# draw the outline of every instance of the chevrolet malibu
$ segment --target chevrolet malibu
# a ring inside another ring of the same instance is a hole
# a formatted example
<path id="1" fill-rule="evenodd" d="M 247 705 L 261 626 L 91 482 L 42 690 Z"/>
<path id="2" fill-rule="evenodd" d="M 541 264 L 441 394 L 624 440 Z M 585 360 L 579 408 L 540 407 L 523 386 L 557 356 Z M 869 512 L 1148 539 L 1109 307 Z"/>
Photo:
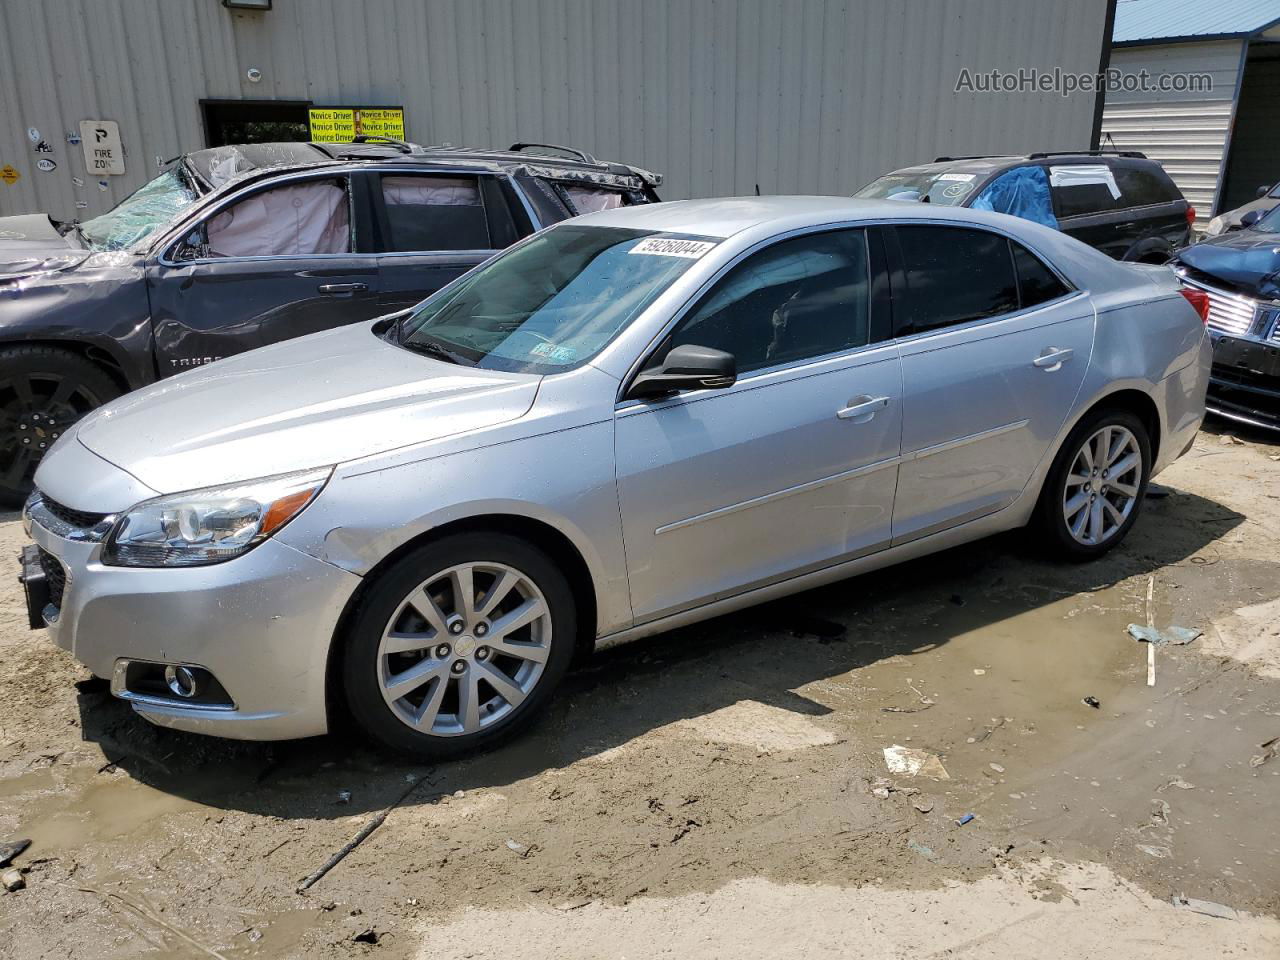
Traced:
<path id="1" fill-rule="evenodd" d="M 971 210 L 828 198 L 779 197 L 695 201 L 611 210 L 577 218 L 529 237 L 407 311 L 216 362 L 111 402 L 83 419 L 50 449 L 23 514 L 35 543 L 22 554 L 29 615 L 147 719 L 169 727 L 244 739 L 314 736 L 350 719 L 376 740 L 419 756 L 446 756 L 491 745 L 536 717 L 575 658 L 603 639 L 636 638 L 1029 523 L 1064 558 L 1092 559 L 1120 543 L 1138 517 L 1147 480 L 1187 450 L 1203 416 L 1211 353 L 1202 322 L 1207 303 L 1163 268 L 1121 264 L 1062 234 L 1021 219 Z"/>

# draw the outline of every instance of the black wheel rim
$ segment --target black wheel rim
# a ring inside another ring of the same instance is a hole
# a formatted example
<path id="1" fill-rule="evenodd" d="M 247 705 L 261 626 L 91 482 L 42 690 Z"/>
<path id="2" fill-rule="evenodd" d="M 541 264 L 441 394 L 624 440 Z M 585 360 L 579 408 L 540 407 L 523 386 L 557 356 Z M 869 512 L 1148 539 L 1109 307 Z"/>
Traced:
<path id="1" fill-rule="evenodd" d="M 56 372 L 34 372 L 0 379 L 0 486 L 12 490 L 24 490 L 30 487 L 35 470 L 47 449 L 72 425 L 102 402 L 91 390 L 72 378 Z"/>

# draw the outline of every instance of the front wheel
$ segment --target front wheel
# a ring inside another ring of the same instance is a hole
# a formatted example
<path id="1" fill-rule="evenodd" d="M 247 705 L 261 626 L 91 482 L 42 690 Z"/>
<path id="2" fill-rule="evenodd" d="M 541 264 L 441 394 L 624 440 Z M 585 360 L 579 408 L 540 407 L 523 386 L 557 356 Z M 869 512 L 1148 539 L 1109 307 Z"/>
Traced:
<path id="1" fill-rule="evenodd" d="M 1128 534 L 1140 511 L 1151 468 L 1151 449 L 1148 431 L 1140 419 L 1127 411 L 1109 410 L 1089 415 L 1071 432 L 1058 454 L 1046 479 L 1038 509 L 1039 526 L 1056 552 L 1073 559 L 1092 559 L 1115 547 Z"/>
<path id="2" fill-rule="evenodd" d="M 565 577 L 545 553 L 523 540 L 501 534 L 471 533 L 447 537 L 411 552 L 385 571 L 373 585 L 355 615 L 344 657 L 344 685 L 351 713 L 365 732 L 396 750 L 429 760 L 487 749 L 530 723 L 563 677 L 574 655 L 576 619 L 572 593 Z"/>

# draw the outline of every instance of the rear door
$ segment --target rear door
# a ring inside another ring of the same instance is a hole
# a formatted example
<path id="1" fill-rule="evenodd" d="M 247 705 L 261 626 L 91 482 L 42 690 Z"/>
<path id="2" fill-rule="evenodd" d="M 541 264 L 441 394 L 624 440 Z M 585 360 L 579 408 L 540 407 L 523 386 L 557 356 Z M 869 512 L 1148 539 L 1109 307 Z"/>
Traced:
<path id="1" fill-rule="evenodd" d="M 1048 167 L 1050 186 L 1056 216 L 1062 231 L 1118 260 L 1123 258 L 1135 240 L 1131 213 L 1122 204 L 1120 190 L 1111 167 L 1102 161 L 1079 164 L 1050 163 Z"/>
<path id="2" fill-rule="evenodd" d="M 425 173 L 408 169 L 365 174 L 373 204 L 377 238 L 381 312 L 390 312 L 414 305 L 531 231 L 530 221 L 505 177 L 486 174 Z"/>
<path id="3" fill-rule="evenodd" d="M 355 229 L 350 177 L 329 174 L 291 177 L 252 187 L 212 207 L 185 236 L 148 262 L 146 269 L 159 376 L 165 376 L 252 348 L 376 316 L 379 310 L 377 261 L 372 252 L 361 252 L 361 238 Z"/>
<path id="4" fill-rule="evenodd" d="M 1093 346 L 1094 314 L 1088 294 L 1073 290 L 1029 249 L 1005 236 L 977 228 L 942 225 L 898 225 L 888 243 L 893 281 L 894 321 L 903 374 L 902 455 L 893 520 L 893 543 L 913 540 L 1000 510 L 1016 500 L 1062 426 L 1083 380 Z"/>
<path id="5" fill-rule="evenodd" d="M 1121 193 L 1121 200 L 1131 219 L 1131 244 L 1123 259 L 1162 263 L 1173 250 L 1189 242 L 1189 205 L 1176 186 L 1152 161 L 1120 160 L 1113 163 L 1114 174 Z"/>

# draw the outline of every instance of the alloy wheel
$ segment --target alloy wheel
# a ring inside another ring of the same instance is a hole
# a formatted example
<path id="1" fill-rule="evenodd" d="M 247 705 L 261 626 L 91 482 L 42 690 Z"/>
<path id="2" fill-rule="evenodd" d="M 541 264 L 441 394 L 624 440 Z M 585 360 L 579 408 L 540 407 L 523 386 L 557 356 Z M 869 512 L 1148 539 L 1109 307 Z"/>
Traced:
<path id="1" fill-rule="evenodd" d="M 56 372 L 14 375 L 0 382 L 0 486 L 18 488 L 29 484 L 36 468 L 47 450 L 64 432 L 87 413 L 101 404 L 101 400 L 89 389 L 74 378 Z"/>
<path id="2" fill-rule="evenodd" d="M 1115 536 L 1132 513 L 1137 502 L 1143 469 L 1141 448 L 1135 435 L 1123 425 L 1109 425 L 1100 428 L 1087 439 L 1076 454 L 1066 478 L 1062 501 L 1062 514 L 1070 535 L 1081 544 L 1095 546 L 1105 543 Z"/>
<path id="3" fill-rule="evenodd" d="M 549 604 L 535 583 L 522 572 L 504 563 L 475 562 L 452 566 L 418 585 L 401 603 L 384 628 L 377 655 L 378 684 L 385 702 L 400 722 L 421 733 L 444 737 L 472 734 L 488 728 L 513 712 L 530 694 L 543 675 L 552 644 L 552 624 Z"/>

